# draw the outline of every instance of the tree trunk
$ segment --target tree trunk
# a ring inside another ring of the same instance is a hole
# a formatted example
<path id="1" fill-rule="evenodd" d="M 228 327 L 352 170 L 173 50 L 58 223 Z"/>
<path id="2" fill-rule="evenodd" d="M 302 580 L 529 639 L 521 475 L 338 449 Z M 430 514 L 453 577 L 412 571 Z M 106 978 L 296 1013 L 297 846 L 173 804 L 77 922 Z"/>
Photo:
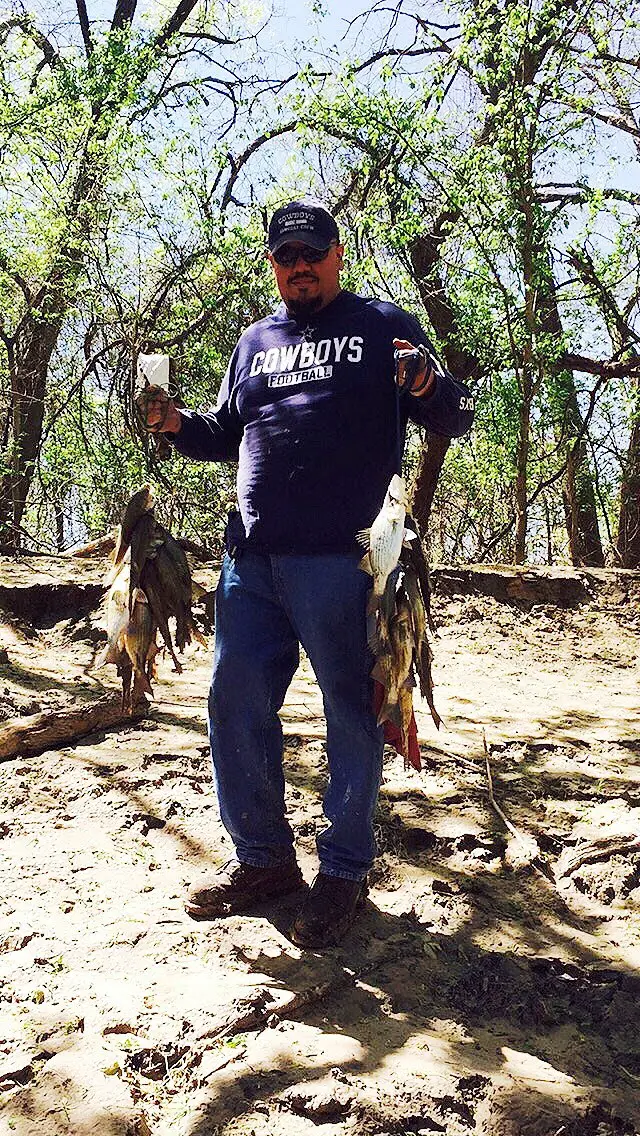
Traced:
<path id="1" fill-rule="evenodd" d="M 130 97 L 130 86 L 114 73 L 113 89 L 107 90 L 101 103 L 92 103 L 92 118 L 79 153 L 76 176 L 67 201 L 60 205 L 65 224 L 44 282 L 28 299 L 28 307 L 10 344 L 9 366 L 12 377 L 12 403 L 8 434 L 9 469 L 0 480 L 0 543 L 18 549 L 20 542 L 20 532 L 28 494 L 41 446 L 49 364 L 68 312 L 76 296 L 86 256 L 87 240 L 95 225 L 95 210 L 115 160 L 109 150 L 120 121 L 118 112 Z M 140 89 L 165 50 L 169 40 L 183 25 L 199 0 L 180 0 L 147 51 L 134 58 L 130 77 Z M 116 5 L 112 28 L 120 35 L 130 24 L 136 9 L 135 0 L 123 0 Z"/>
<path id="2" fill-rule="evenodd" d="M 40 449 L 45 406 L 45 397 L 49 364 L 62 324 L 60 317 L 49 323 L 33 316 L 26 319 L 21 336 L 22 349 L 16 352 L 17 359 L 12 378 L 12 408 L 8 460 L 9 468 L 0 481 L 0 542 L 16 550 L 20 547 L 21 525 L 29 489 Z"/>
<path id="3" fill-rule="evenodd" d="M 604 559 L 596 508 L 594 487 L 589 468 L 585 445 L 583 439 L 578 445 L 571 446 L 567 454 L 567 466 L 563 491 L 563 502 L 572 564 L 577 567 L 604 567 Z"/>
<path id="4" fill-rule="evenodd" d="M 127 726 L 145 716 L 148 710 L 148 704 L 145 698 L 131 712 L 123 710 L 121 695 L 108 695 L 93 703 L 78 704 L 64 710 L 40 712 L 20 720 L 13 720 L 0 728 L 0 762 L 20 756 L 30 756 L 64 745 L 72 745 L 78 739 L 97 730 L 112 729 L 119 726 Z"/>
<path id="5" fill-rule="evenodd" d="M 562 451 L 566 453 L 567 467 L 563 489 L 563 500 L 571 560 L 574 565 L 601 567 L 605 564 L 597 512 L 595 492 L 584 437 L 580 437 L 584 424 L 580 410 L 573 371 L 548 364 L 545 368 L 555 436 Z M 541 331 L 560 346 L 563 341 L 563 329 L 556 297 L 550 257 L 548 256 L 548 275 L 538 300 Z"/>
<path id="6" fill-rule="evenodd" d="M 527 490 L 527 473 L 530 443 L 530 430 L 531 396 L 523 396 L 519 411 L 519 428 L 516 455 L 515 500 L 516 519 L 514 549 L 514 564 L 524 564 L 526 557 L 526 542 L 528 515 Z"/>
<path id="7" fill-rule="evenodd" d="M 58 552 L 63 552 L 65 544 L 64 529 L 64 509 L 62 504 L 57 500 L 54 504 L 54 508 L 56 532 L 56 548 Z"/>
<path id="8" fill-rule="evenodd" d="M 429 434 L 421 455 L 419 470 L 417 475 L 413 508 L 413 516 L 416 522 L 422 538 L 426 538 L 431 510 L 440 474 L 447 451 L 451 443 L 451 439 L 439 435 Z"/>
<path id="9" fill-rule="evenodd" d="M 415 238 L 410 248 L 410 257 L 414 278 L 431 325 L 444 346 L 444 356 L 447 367 L 456 378 L 464 380 L 479 376 L 479 364 L 476 357 L 460 348 L 455 315 L 447 297 L 442 279 L 438 270 L 441 245 L 446 236 L 448 225 L 456 219 L 457 213 L 444 213 L 435 221 L 432 232 Z M 451 439 L 433 434 L 428 434 L 426 444 L 422 451 L 413 504 L 413 514 L 423 540 L 426 536 L 431 510 L 440 474 Z"/>
<path id="10" fill-rule="evenodd" d="M 640 391 L 636 383 L 635 413 L 632 421 L 630 439 L 622 475 L 620 508 L 617 543 L 616 548 L 621 566 L 627 568 L 640 568 Z"/>

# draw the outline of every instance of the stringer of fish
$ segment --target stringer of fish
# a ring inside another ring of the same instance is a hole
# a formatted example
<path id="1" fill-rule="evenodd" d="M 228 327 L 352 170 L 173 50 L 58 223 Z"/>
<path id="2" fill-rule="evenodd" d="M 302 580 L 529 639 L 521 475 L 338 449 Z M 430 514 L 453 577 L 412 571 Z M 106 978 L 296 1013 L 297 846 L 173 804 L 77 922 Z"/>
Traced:
<path id="1" fill-rule="evenodd" d="M 429 707 L 437 729 L 442 722 L 434 705 L 431 669 L 432 655 L 427 629 L 434 630 L 430 609 L 430 593 L 428 568 L 415 522 L 406 512 L 407 498 L 403 479 L 395 474 L 391 481 L 381 510 L 370 528 L 357 534 L 358 541 L 366 550 L 359 567 L 373 577 L 367 609 L 367 639 L 375 661 L 371 676 L 382 686 L 382 696 L 377 718 L 378 724 L 391 723 L 399 732 L 401 745 L 397 746 L 408 762 L 410 729 L 413 722 L 413 689 L 417 684 Z"/>
<path id="2" fill-rule="evenodd" d="M 175 619 L 175 642 L 180 653 L 194 638 L 206 646 L 206 641 L 194 621 L 191 608 L 193 586 L 189 566 L 183 550 L 166 528 L 156 521 L 153 511 L 154 503 L 148 486 L 144 486 L 131 497 L 125 509 L 108 577 L 110 587 L 107 609 L 107 644 L 96 661 L 97 667 L 113 662 L 121 679 L 123 708 L 130 709 L 147 694 L 153 697 L 151 681 L 155 674 L 155 659 L 160 649 L 158 635 L 172 658 L 175 670 L 180 674 L 182 667 L 175 650 L 168 620 Z"/>

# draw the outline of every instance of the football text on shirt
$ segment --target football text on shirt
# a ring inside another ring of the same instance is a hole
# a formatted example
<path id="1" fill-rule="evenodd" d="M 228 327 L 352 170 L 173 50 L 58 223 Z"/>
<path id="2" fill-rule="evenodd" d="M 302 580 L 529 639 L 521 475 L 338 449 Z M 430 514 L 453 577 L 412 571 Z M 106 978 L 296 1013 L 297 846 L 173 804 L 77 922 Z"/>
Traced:
<path id="1" fill-rule="evenodd" d="M 351 363 L 359 363 L 362 358 L 363 338 L 359 336 L 343 336 L 330 339 L 322 339 L 317 342 L 299 342 L 256 352 L 252 359 L 249 374 L 253 377 L 263 374 L 269 376 L 268 383 L 271 387 L 287 386 L 331 377 L 333 372 L 333 362 L 338 363 L 342 360 Z"/>

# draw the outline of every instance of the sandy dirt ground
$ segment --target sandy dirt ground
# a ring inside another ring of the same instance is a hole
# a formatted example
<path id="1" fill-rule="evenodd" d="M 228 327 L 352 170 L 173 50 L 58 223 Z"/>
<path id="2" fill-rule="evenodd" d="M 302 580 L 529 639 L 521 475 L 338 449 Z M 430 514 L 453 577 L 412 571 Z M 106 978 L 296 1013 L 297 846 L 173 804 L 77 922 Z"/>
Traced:
<path id="1" fill-rule="evenodd" d="M 154 708 L 146 720 L 34 757 L 18 757 L 0 765 L 0 1134 L 91 1136 L 402 1136 L 406 1133 L 458 1136 L 638 1136 L 640 1129 L 640 742 L 637 655 L 640 607 L 616 589 L 570 608 L 470 594 L 436 594 L 435 699 L 445 724 L 439 735 L 421 706 L 418 715 L 424 770 L 419 775 L 389 751 L 377 820 L 379 853 L 364 914 L 340 946 L 321 953 L 300 951 L 286 937 L 299 895 L 220 922 L 192 922 L 183 911 L 184 892 L 203 872 L 231 857 L 211 786 L 204 714 L 211 650 L 189 648 L 182 676 L 161 661 Z M 91 668 L 102 639 L 97 567 L 73 565 L 76 593 L 61 586 L 71 572 L 68 560 L 0 564 L 5 590 L 0 626 L 0 720 L 58 708 L 116 687 L 114 671 Z M 308 666 L 302 663 L 283 710 L 289 811 L 305 878 L 312 881 L 326 772 L 324 728 L 319 694 Z M 489 799 L 483 735 L 486 739 L 496 804 L 516 828 L 539 842 L 536 861 L 510 832 Z M 51 586 L 45 603 L 27 588 L 34 579 Z"/>

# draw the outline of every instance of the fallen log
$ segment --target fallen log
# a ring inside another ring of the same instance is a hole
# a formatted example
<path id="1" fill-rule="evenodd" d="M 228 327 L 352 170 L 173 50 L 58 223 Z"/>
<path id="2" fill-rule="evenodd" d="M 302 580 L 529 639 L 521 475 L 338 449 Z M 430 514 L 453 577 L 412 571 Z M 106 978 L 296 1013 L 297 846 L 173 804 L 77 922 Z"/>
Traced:
<path id="1" fill-rule="evenodd" d="M 203 562 L 208 563 L 214 562 L 215 563 L 220 561 L 220 554 L 214 552 L 210 549 L 198 544 L 186 537 L 178 537 L 177 542 L 183 550 Z"/>
<path id="2" fill-rule="evenodd" d="M 70 549 L 65 555 L 77 558 L 87 558 L 95 556 L 107 556 L 115 549 L 116 535 L 114 531 L 104 535 L 82 546 Z"/>
<path id="3" fill-rule="evenodd" d="M 63 745 L 73 744 L 78 739 L 98 730 L 111 729 L 138 721 L 147 714 L 148 702 L 139 703 L 131 714 L 122 710 L 120 694 L 106 696 L 93 703 L 76 704 L 68 709 L 59 711 L 45 711 L 20 719 L 14 719 L 0 727 L 0 761 L 6 761 L 19 756 L 34 756 L 48 749 L 55 749 Z"/>
<path id="4" fill-rule="evenodd" d="M 108 556 L 115 548 L 116 540 L 116 532 L 106 534 L 86 544 L 68 550 L 64 555 L 81 559 L 104 556 Z M 211 550 L 185 537 L 178 537 L 177 542 L 183 550 L 203 562 L 207 563 L 219 561 L 220 557 Z"/>

